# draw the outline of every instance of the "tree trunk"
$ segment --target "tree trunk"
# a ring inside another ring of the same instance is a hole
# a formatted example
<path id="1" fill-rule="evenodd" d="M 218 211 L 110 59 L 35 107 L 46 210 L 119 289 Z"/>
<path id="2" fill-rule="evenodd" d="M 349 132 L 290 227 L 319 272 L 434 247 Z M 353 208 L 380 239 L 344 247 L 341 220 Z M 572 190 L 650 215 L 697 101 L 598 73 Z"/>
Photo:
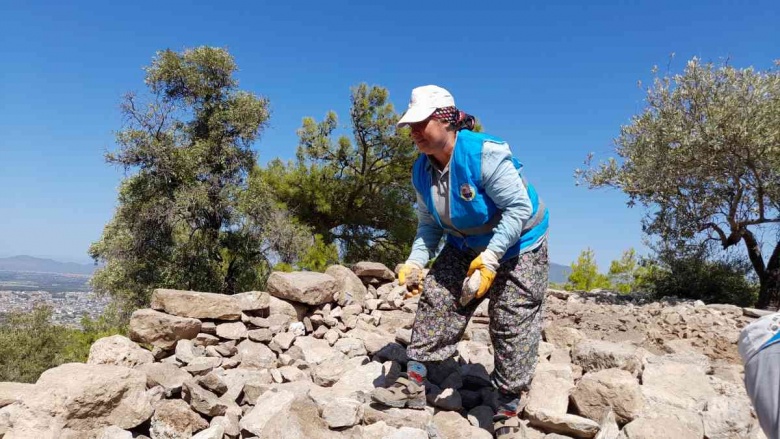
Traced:
<path id="1" fill-rule="evenodd" d="M 765 268 L 761 273 L 757 272 L 760 283 L 759 297 L 756 306 L 764 310 L 772 305 L 777 306 L 780 299 L 780 242 L 778 242 Z"/>

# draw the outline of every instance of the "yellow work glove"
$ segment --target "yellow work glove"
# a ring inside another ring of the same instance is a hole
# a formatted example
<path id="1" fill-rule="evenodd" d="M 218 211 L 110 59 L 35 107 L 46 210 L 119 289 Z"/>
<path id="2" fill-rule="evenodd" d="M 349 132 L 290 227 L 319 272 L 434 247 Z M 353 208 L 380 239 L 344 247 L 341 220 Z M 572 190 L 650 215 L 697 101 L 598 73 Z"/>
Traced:
<path id="1" fill-rule="evenodd" d="M 486 249 L 471 262 L 467 274 L 467 278 L 470 278 L 476 271 L 480 271 L 480 284 L 475 296 L 478 299 L 484 296 L 494 281 L 499 265 L 498 256 L 491 250 Z"/>
<path id="2" fill-rule="evenodd" d="M 414 262 L 408 261 L 400 268 L 398 276 L 399 285 L 405 285 L 407 289 L 407 292 L 403 298 L 409 298 L 422 293 L 423 285 L 423 267 Z"/>

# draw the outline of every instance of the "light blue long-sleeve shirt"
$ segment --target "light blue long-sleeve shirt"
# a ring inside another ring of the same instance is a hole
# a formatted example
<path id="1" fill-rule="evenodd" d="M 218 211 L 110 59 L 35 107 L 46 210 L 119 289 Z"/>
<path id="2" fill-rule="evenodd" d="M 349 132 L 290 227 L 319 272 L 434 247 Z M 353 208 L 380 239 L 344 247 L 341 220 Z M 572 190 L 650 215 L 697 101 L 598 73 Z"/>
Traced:
<path id="1" fill-rule="evenodd" d="M 512 161 L 512 154 L 508 144 L 489 141 L 484 141 L 482 151 L 481 176 L 485 192 L 502 214 L 501 219 L 495 227 L 487 248 L 495 252 L 498 258 L 502 257 L 506 251 L 520 239 L 524 223 L 531 218 L 533 208 L 526 187 Z M 421 195 L 417 192 L 417 202 L 416 211 L 418 218 L 417 233 L 407 262 L 413 262 L 423 266 L 434 256 L 444 232 L 428 209 Z M 434 165 L 430 163 L 434 175 L 439 175 L 434 178 L 437 189 L 446 186 L 446 190 L 437 190 L 433 192 L 434 197 L 449 197 L 449 165 L 441 172 L 436 172 Z M 437 212 L 442 221 L 449 225 L 449 201 L 441 199 L 434 203 L 437 207 Z M 473 249 L 479 253 L 485 249 Z M 534 249 L 534 245 L 524 251 Z"/>

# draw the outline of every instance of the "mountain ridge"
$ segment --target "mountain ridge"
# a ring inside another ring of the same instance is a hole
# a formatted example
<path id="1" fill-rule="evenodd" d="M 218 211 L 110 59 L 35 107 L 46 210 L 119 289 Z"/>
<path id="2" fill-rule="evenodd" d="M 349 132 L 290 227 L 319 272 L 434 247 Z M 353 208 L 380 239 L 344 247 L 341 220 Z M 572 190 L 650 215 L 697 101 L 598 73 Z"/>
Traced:
<path id="1" fill-rule="evenodd" d="M 94 271 L 97 267 L 92 264 L 82 264 L 71 262 L 62 262 L 46 258 L 40 258 L 27 255 L 18 255 L 9 257 L 0 257 L 0 271 L 29 272 L 92 275 Z"/>
<path id="2" fill-rule="evenodd" d="M 26 255 L 17 255 L 9 257 L 0 257 L 0 271 L 29 272 L 92 275 L 97 267 L 92 264 L 82 264 L 71 262 L 63 262 L 52 259 L 42 258 Z M 568 266 L 551 262 L 549 263 L 549 281 L 555 283 L 562 283 L 566 281 L 571 270 Z"/>

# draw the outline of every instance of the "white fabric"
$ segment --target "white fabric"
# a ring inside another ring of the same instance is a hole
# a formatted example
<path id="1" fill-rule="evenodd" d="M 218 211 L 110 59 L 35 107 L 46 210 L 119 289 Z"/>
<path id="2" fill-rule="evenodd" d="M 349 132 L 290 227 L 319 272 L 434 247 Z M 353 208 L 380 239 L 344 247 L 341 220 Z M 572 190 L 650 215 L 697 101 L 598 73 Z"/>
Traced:
<path id="1" fill-rule="evenodd" d="M 780 313 L 774 313 L 762 317 L 745 327 L 740 334 L 738 340 L 738 350 L 744 364 L 748 362 L 780 329 Z"/>
<path id="2" fill-rule="evenodd" d="M 500 265 L 499 262 L 500 257 L 497 253 L 489 249 L 485 249 L 481 254 L 484 265 L 488 268 L 494 272 L 498 272 L 497 271 Z"/>
<path id="3" fill-rule="evenodd" d="M 455 102 L 453 96 L 444 88 L 433 85 L 427 85 L 413 89 L 409 105 L 407 111 L 397 123 L 398 128 L 411 123 L 420 122 L 428 118 L 436 109 L 441 108 L 455 106 Z"/>
<path id="4" fill-rule="evenodd" d="M 407 260 L 405 263 L 406 265 L 410 265 L 418 269 L 423 269 L 423 267 L 419 262 L 411 260 Z"/>

